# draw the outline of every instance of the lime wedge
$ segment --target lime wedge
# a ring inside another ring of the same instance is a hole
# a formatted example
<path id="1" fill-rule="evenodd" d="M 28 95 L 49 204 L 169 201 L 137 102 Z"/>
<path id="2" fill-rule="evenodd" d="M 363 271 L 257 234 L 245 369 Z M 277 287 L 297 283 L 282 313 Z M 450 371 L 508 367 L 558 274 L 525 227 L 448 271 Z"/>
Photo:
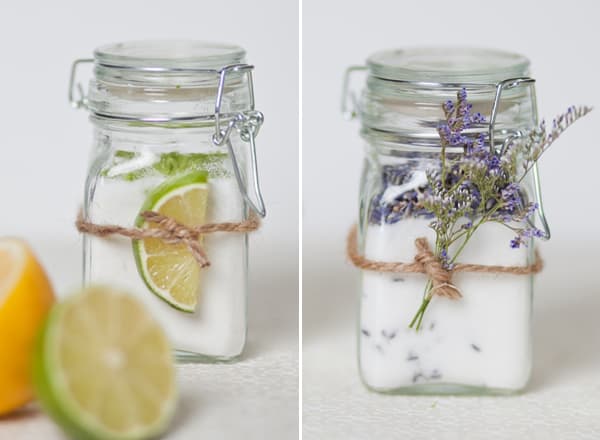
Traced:
<path id="1" fill-rule="evenodd" d="M 38 338 L 33 367 L 36 393 L 43 407 L 70 436 L 79 439 L 143 439 L 156 436 L 165 431 L 174 413 L 176 402 L 176 385 L 174 364 L 169 343 L 162 330 L 142 305 L 133 297 L 106 287 L 94 286 L 69 298 L 52 309 Z"/>
<path id="2" fill-rule="evenodd" d="M 186 244 L 170 244 L 158 239 L 135 240 L 133 245 L 138 271 L 148 288 L 159 297 L 176 309 L 191 313 L 195 311 L 200 290 L 201 269 Z M 154 211 L 169 217 L 186 226 L 197 226 L 205 223 L 208 200 L 207 172 L 196 172 L 185 176 L 167 180 L 152 191 L 139 212 Z M 136 226 L 146 228 L 156 227 L 139 216 L 136 221 Z"/>

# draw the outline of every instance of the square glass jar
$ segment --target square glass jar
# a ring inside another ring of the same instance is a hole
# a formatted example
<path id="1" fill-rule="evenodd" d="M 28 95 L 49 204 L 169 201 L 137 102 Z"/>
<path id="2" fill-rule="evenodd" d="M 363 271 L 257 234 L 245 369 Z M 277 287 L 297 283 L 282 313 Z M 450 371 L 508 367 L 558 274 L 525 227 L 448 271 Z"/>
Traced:
<path id="1" fill-rule="evenodd" d="M 120 233 L 106 234 L 84 231 L 84 284 L 110 284 L 124 289 L 139 298 L 167 331 L 179 361 L 218 362 L 235 360 L 241 355 L 246 341 L 248 270 L 248 241 L 246 232 L 224 228 L 187 239 L 191 229 L 205 225 L 244 225 L 250 215 L 265 216 L 257 173 L 255 139 L 263 119 L 262 114 L 254 109 L 252 66 L 244 63 L 245 51 L 237 46 L 191 41 L 133 41 L 96 48 L 93 60 L 79 60 L 74 65 L 74 72 L 80 62 L 93 62 L 94 72 L 87 94 L 73 100 L 74 106 L 88 109 L 94 128 L 94 144 L 85 190 L 83 221 L 94 226 L 146 231 L 161 229 L 163 237 L 133 238 Z M 164 224 L 147 221 L 146 212 L 156 213 L 167 217 Z M 254 197 L 249 196 L 247 188 L 249 179 L 253 179 Z"/>
<path id="2" fill-rule="evenodd" d="M 415 239 L 422 237 L 435 244 L 435 233 L 431 227 L 432 213 L 420 207 L 418 201 L 428 189 L 427 172 L 440 167 L 440 140 L 437 130 L 444 118 L 442 104 L 456 98 L 458 91 L 465 88 L 474 111 L 485 115 L 489 123 L 472 130 L 469 135 L 486 134 L 486 147 L 499 151 L 511 137 L 538 124 L 533 79 L 528 77 L 529 61 L 520 55 L 492 50 L 430 48 L 384 51 L 371 56 L 367 62 L 367 81 L 353 112 L 362 122 L 361 134 L 367 145 L 360 188 L 358 232 L 358 251 L 369 260 L 388 263 L 415 261 Z M 457 300 L 434 296 L 417 330 L 410 325 L 424 298 L 428 276 L 417 273 L 391 273 L 363 270 L 361 275 L 358 338 L 359 369 L 362 380 L 369 389 L 385 393 L 410 394 L 508 394 L 518 392 L 526 386 L 531 373 L 531 316 L 533 276 L 495 273 L 454 273 L 451 280 L 463 296 Z M 532 246 L 510 249 L 513 232 L 498 224 L 490 223 L 479 228 L 460 255 L 460 262 L 476 264 L 525 267 L 533 263 Z M 524 199 L 534 200 L 529 180 L 521 188 Z M 461 149 L 449 149 L 448 154 L 460 153 Z M 536 168 L 534 187 L 539 184 Z"/>

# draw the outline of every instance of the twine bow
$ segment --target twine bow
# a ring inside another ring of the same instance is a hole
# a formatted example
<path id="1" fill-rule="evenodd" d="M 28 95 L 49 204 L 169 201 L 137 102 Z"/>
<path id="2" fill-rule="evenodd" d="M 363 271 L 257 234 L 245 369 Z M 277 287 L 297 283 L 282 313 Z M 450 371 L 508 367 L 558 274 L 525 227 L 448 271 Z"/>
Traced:
<path id="1" fill-rule="evenodd" d="M 525 266 L 513 266 L 485 265 L 458 263 L 454 264 L 452 269 L 446 269 L 432 251 L 426 238 L 422 237 L 416 239 L 415 244 L 417 252 L 412 263 L 396 262 L 386 262 L 371 260 L 360 254 L 357 245 L 357 230 L 355 225 L 349 233 L 347 240 L 347 254 L 353 265 L 364 270 L 393 273 L 419 273 L 426 274 L 431 281 L 432 285 L 431 293 L 451 299 L 458 299 L 462 297 L 460 291 L 452 282 L 452 275 L 457 272 L 488 273 L 501 273 L 517 275 L 525 275 L 539 273 L 543 268 L 543 262 L 536 248 L 535 259 L 532 264 Z"/>
<path id="2" fill-rule="evenodd" d="M 421 265 L 422 272 L 428 275 L 432 283 L 432 288 L 430 292 L 450 299 L 458 299 L 462 296 L 458 288 L 451 283 L 452 272 L 446 269 L 440 261 L 435 256 L 431 250 L 428 241 L 423 237 L 415 239 L 415 244 L 418 251 L 414 258 L 416 263 Z"/>
<path id="3" fill-rule="evenodd" d="M 101 237 L 113 235 L 119 235 L 136 240 L 141 240 L 151 238 L 159 239 L 168 244 L 185 244 L 201 268 L 210 267 L 210 262 L 200 242 L 200 237 L 205 234 L 217 232 L 236 232 L 245 233 L 257 230 L 260 226 L 260 222 L 257 216 L 251 211 L 247 219 L 238 223 L 233 222 L 211 223 L 191 227 L 180 223 L 174 219 L 154 211 L 144 211 L 140 215 L 145 221 L 154 225 L 156 227 L 140 228 L 134 227 L 128 228 L 116 225 L 101 225 L 90 222 L 84 219 L 82 211 L 79 211 L 76 222 L 76 226 L 79 232 L 90 234 Z"/>

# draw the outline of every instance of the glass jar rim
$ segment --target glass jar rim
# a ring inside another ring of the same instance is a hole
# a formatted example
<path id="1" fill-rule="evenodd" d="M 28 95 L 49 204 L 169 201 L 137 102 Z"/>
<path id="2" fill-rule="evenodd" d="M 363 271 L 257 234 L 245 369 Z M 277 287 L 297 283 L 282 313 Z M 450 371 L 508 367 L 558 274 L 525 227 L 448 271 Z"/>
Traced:
<path id="1" fill-rule="evenodd" d="M 401 81 L 462 84 L 466 83 L 483 84 L 492 84 L 509 78 L 526 76 L 528 72 L 530 63 L 526 57 L 517 53 L 494 49 L 459 47 L 418 47 L 414 48 L 391 49 L 376 52 L 367 59 L 367 65 L 371 76 L 386 80 Z"/>
<path id="2" fill-rule="evenodd" d="M 93 62 L 94 68 L 84 106 L 97 116 L 156 123 L 178 121 L 227 119 L 241 112 L 254 109 L 252 74 L 253 66 L 245 63 L 246 50 L 236 45 L 195 40 L 150 40 L 128 41 L 101 46 L 94 50 L 94 59 L 77 61 Z M 71 79 L 71 91 L 75 81 Z"/>
<path id="3" fill-rule="evenodd" d="M 497 110 L 493 128 L 481 124 L 473 131 L 473 135 L 491 130 L 495 133 L 494 143 L 502 142 L 505 135 L 515 130 L 527 129 L 536 123 L 537 115 L 533 80 L 528 76 L 530 63 L 526 57 L 515 53 L 492 49 L 482 49 L 462 47 L 420 47 L 416 48 L 385 50 L 371 55 L 366 62 L 368 73 L 365 86 L 356 102 L 356 113 L 361 119 L 363 136 L 370 141 L 414 147 L 424 147 L 439 146 L 439 135 L 437 129 L 445 117 L 441 105 L 449 100 L 454 100 L 461 89 L 465 89 L 474 112 L 480 113 L 490 122 L 493 109 Z M 498 87 L 502 84 L 508 84 L 507 79 L 522 85 L 506 88 L 499 96 Z M 500 99 L 497 106 L 493 105 L 496 99 Z"/>
<path id="4" fill-rule="evenodd" d="M 239 46 L 227 44 L 194 40 L 141 40 L 122 42 L 104 45 L 95 49 L 94 56 L 96 63 L 108 67 L 127 69 L 144 69 L 157 71 L 182 70 L 217 70 L 227 65 L 242 63 L 245 57 L 245 50 Z"/>

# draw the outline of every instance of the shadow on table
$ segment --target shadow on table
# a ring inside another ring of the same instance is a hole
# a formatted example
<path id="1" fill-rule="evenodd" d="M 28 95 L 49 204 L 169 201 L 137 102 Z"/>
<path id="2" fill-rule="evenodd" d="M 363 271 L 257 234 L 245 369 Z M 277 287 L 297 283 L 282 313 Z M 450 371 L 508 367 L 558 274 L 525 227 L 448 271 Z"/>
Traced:
<path id="1" fill-rule="evenodd" d="M 169 436 L 174 435 L 179 431 L 185 428 L 189 423 L 190 425 L 193 416 L 199 413 L 198 408 L 198 400 L 190 393 L 195 391 L 184 388 L 179 391 L 177 410 L 171 423 L 171 426 L 168 432 Z"/>
<path id="2" fill-rule="evenodd" d="M 9 414 L 0 415 L 0 423 L 5 422 L 19 422 L 31 418 L 38 416 L 40 414 L 40 410 L 36 404 L 30 404 L 13 412 Z"/>

